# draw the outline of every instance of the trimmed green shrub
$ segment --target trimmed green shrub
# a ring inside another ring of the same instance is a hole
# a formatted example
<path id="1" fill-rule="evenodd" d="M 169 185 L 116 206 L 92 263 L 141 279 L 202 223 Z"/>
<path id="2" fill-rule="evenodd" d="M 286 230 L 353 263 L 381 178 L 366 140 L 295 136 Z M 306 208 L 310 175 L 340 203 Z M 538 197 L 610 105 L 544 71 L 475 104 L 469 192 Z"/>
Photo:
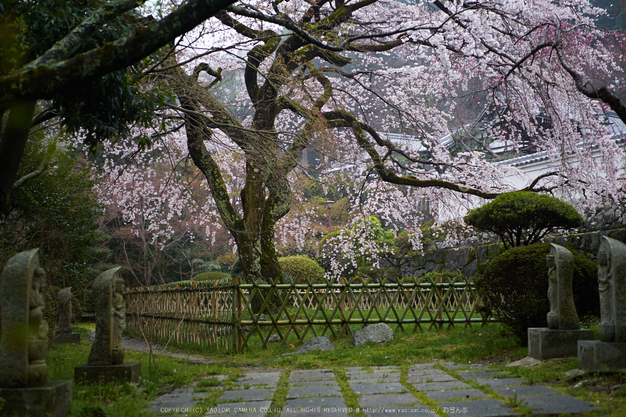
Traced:
<path id="1" fill-rule="evenodd" d="M 229 282 L 231 275 L 227 273 L 223 272 L 215 271 L 209 271 L 198 274 L 191 280 L 196 282 L 203 281 L 212 281 Z"/>
<path id="2" fill-rule="evenodd" d="M 312 283 L 325 283 L 324 275 L 325 273 L 324 269 L 314 260 L 305 255 L 294 255 L 296 256 L 283 257 L 279 258 L 279 263 L 286 278 L 286 281 L 298 284 L 306 284 L 308 280 Z"/>
<path id="3" fill-rule="evenodd" d="M 478 293 L 481 297 L 485 313 L 492 314 L 516 335 L 522 344 L 527 343 L 527 327 L 547 327 L 546 315 L 550 309 L 547 293 L 548 289 L 548 268 L 546 262 L 546 256 L 551 248 L 547 242 L 532 245 L 513 248 L 496 255 L 486 266 L 482 274 L 475 277 L 475 283 Z M 597 265 L 582 254 L 572 250 L 574 258 L 573 292 L 578 316 L 599 315 L 599 299 L 597 281 Z"/>
<path id="4" fill-rule="evenodd" d="M 494 233 L 499 236 L 506 248 L 532 244 L 538 242 L 550 232 L 558 228 L 566 229 L 582 226 L 582 218 L 573 206 L 554 197 L 526 191 L 520 191 L 500 195 L 490 202 L 469 212 L 464 219 L 466 223 L 482 230 Z"/>

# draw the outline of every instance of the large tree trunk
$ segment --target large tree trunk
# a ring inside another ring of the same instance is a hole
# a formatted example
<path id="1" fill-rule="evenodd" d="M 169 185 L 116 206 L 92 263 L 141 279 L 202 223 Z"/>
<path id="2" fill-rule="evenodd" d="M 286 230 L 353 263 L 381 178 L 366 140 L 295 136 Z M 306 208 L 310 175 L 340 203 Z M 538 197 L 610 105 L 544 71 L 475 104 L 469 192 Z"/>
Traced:
<path id="1" fill-rule="evenodd" d="M 199 113 L 199 107 L 194 100 L 181 94 L 186 90 L 179 88 L 178 90 L 181 107 L 187 110 L 185 127 L 189 152 L 195 164 L 205 176 L 221 217 L 236 243 L 245 281 L 251 283 L 267 283 L 282 282 L 282 274 L 274 244 L 275 223 L 288 212 L 286 201 L 290 201 L 290 193 L 279 193 L 273 190 L 280 187 L 268 187 L 268 181 L 275 180 L 276 175 L 266 164 L 267 159 L 257 154 L 246 153 L 246 184 L 241 192 L 241 198 L 243 211 L 242 215 L 238 214 L 231 204 L 223 178 L 216 163 L 204 145 L 204 140 L 210 138 L 212 132 L 206 125 L 206 121 Z M 276 291 L 265 291 L 253 298 L 252 307 L 256 315 L 268 310 L 274 310 L 280 303 L 276 296 Z M 280 211 L 275 209 L 279 201 Z"/>
<path id="2" fill-rule="evenodd" d="M 0 142 L 0 213 L 4 213 L 9 207 L 11 191 L 17 178 L 17 174 L 29 134 L 35 109 L 36 101 L 25 101 L 17 103 L 10 108 L 10 112 L 6 124 L 2 126 Z"/>

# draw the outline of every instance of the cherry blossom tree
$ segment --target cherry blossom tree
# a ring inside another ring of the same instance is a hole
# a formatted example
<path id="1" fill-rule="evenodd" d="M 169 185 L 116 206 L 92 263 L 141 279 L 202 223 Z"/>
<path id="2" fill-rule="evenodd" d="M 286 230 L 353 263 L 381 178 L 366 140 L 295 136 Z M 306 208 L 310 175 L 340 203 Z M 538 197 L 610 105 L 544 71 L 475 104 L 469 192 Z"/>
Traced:
<path id="1" fill-rule="evenodd" d="M 374 210 L 399 228 L 417 224 L 420 215 L 405 210 L 426 197 L 440 220 L 459 211 L 459 205 L 470 207 L 514 188 L 505 178 L 502 166 L 485 159 L 485 148 L 498 141 L 515 150 L 523 139 L 532 138 L 535 149 L 546 151 L 554 163 L 554 171 L 528 183 L 527 190 L 559 193 L 560 197 L 591 205 L 623 197 L 623 154 L 600 117 L 610 109 L 626 122 L 626 111 L 611 87 L 623 73 L 620 35 L 597 29 L 592 16 L 603 13 L 584 2 L 514 1 L 405 3 L 400 1 L 323 1 L 246 2 L 228 7 L 162 54 L 164 60 L 143 74 L 161 88 L 170 88 L 178 101 L 168 106 L 184 121 L 188 153 L 205 178 L 221 220 L 236 242 L 245 275 L 253 281 L 281 277 L 275 246 L 276 230 L 293 206 L 292 179 L 315 168 L 323 173 L 341 165 L 365 163 L 365 171 L 350 175 L 352 184 L 363 178 L 354 203 L 367 215 Z M 453 115 L 461 112 L 469 119 L 485 108 L 491 109 L 493 118 L 481 127 L 481 141 L 451 153 L 440 138 L 457 128 Z M 228 186 L 232 178 L 224 172 L 216 145 L 231 149 L 244 166 L 237 200 Z M 321 157 L 319 167 L 301 164 L 304 150 L 315 150 Z M 382 132 L 404 134 L 413 138 L 404 145 L 393 142 Z M 468 97 L 478 97 L 485 105 L 462 108 Z"/>

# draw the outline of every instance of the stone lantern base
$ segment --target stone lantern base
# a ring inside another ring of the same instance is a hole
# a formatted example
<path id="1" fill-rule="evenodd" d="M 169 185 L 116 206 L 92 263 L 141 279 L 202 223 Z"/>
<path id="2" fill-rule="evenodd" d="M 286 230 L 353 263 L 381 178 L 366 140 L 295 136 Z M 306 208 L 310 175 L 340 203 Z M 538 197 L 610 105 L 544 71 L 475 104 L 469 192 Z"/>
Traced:
<path id="1" fill-rule="evenodd" d="M 528 328 L 528 356 L 540 360 L 572 356 L 578 356 L 578 340 L 593 340 L 594 336 L 593 331 L 588 329 L 568 330 L 560 330 L 545 328 Z"/>
<path id="2" fill-rule="evenodd" d="M 578 341 L 578 351 L 579 369 L 588 371 L 611 370 L 626 369 L 626 343 L 620 342 L 603 342 L 595 339 L 591 341 Z"/>
<path id="3" fill-rule="evenodd" d="M 141 375 L 141 362 L 129 362 L 118 365 L 102 366 L 95 366 L 86 364 L 77 366 L 75 368 L 74 382 L 79 383 L 97 383 L 101 382 L 105 383 L 116 382 L 125 382 L 138 383 Z"/>
<path id="4" fill-rule="evenodd" d="M 37 387 L 17 388 L 0 388 L 0 397 L 3 401 L 4 406 L 0 411 L 0 417 L 26 416 L 31 417 L 61 417 L 69 415 L 71 411 L 72 381 L 50 381 L 45 385 Z"/>
<path id="5" fill-rule="evenodd" d="M 55 335 L 52 339 L 50 343 L 53 344 L 80 344 L 80 333 L 75 332 L 73 333 L 62 333 Z"/>

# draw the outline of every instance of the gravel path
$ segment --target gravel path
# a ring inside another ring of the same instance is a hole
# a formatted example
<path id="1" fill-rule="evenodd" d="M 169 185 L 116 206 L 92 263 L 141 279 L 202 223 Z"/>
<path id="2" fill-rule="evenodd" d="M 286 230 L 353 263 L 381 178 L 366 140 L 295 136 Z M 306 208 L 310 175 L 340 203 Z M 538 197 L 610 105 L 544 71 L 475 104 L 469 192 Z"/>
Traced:
<path id="1" fill-rule="evenodd" d="M 202 356 L 185 354 L 186 353 L 177 352 L 167 348 L 165 348 L 161 345 L 156 343 L 152 343 L 152 353 L 154 354 L 165 355 L 196 363 L 215 363 L 215 361 Z M 142 339 L 131 337 L 123 337 L 123 346 L 125 349 L 142 352 L 149 353 L 150 349 L 146 342 Z M 87 339 L 92 340 L 95 338 L 95 331 L 86 336 Z"/>

